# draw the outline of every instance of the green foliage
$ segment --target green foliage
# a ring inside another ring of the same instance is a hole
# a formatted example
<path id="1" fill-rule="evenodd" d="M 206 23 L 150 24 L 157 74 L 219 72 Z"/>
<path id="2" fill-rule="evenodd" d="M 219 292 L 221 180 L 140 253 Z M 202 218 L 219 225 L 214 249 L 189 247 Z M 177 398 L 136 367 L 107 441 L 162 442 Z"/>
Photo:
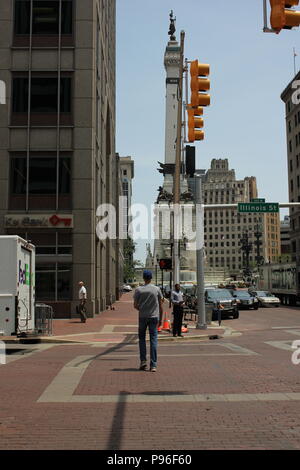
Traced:
<path id="1" fill-rule="evenodd" d="M 136 244 L 129 236 L 124 242 L 124 281 L 125 283 L 132 282 L 134 281 L 135 275 L 135 268 L 138 267 L 142 267 L 143 263 L 142 262 L 138 260 L 134 260 L 133 257 L 134 254 L 136 249 Z"/>

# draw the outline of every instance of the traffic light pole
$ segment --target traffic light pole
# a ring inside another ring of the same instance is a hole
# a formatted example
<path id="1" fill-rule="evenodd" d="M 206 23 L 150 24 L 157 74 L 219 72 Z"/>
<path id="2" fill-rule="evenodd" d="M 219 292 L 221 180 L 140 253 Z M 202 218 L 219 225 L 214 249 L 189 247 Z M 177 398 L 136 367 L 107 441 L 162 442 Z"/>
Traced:
<path id="1" fill-rule="evenodd" d="M 262 233 L 259 229 L 259 225 L 257 223 L 256 229 L 256 233 L 255 231 L 254 235 L 256 239 L 256 261 L 257 267 L 259 267 L 261 263 L 260 248 L 261 243 L 260 238 L 262 237 Z"/>
<path id="2" fill-rule="evenodd" d="M 270 33 L 275 33 L 277 32 L 273 29 L 268 27 L 268 21 L 267 4 L 267 0 L 263 0 L 263 9 L 264 25 L 263 32 Z"/>
<path id="3" fill-rule="evenodd" d="M 179 254 L 180 232 L 179 234 L 181 210 L 180 209 L 180 187 L 181 165 L 181 154 L 182 132 L 182 116 L 183 94 L 182 92 L 183 88 L 183 74 L 184 66 L 183 62 L 184 58 L 184 44 L 185 32 L 181 30 L 180 53 L 180 67 L 179 72 L 178 95 L 177 133 L 176 144 L 176 153 L 175 168 L 173 186 L 173 203 L 174 201 L 173 210 L 173 240 L 174 244 L 173 257 L 174 262 L 173 265 L 173 280 L 175 284 L 180 282 L 180 261 Z"/>
<path id="4" fill-rule="evenodd" d="M 204 209 L 202 203 L 202 183 L 200 175 L 195 175 L 196 191 L 196 245 L 197 267 L 197 322 L 196 329 L 207 329 L 206 319 L 205 304 L 205 299 L 204 295 L 205 291 L 204 284 L 204 216 Z"/>

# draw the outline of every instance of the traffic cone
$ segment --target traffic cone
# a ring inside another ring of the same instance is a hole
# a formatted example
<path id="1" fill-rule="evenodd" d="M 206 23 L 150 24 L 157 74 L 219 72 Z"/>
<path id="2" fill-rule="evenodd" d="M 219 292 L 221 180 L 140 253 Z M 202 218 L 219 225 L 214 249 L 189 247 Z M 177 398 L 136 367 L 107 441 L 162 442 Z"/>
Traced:
<path id="1" fill-rule="evenodd" d="M 162 330 L 170 330 L 170 320 L 167 319 L 167 312 L 164 312 L 164 320 Z"/>

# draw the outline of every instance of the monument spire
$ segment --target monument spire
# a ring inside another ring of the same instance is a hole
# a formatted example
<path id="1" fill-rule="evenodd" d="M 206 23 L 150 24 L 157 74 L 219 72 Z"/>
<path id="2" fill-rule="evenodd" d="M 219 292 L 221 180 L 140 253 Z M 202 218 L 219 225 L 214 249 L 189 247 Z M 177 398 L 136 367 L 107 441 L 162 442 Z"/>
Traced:
<path id="1" fill-rule="evenodd" d="M 170 36 L 170 40 L 172 41 L 176 41 L 176 36 L 174 35 L 176 31 L 175 22 L 176 24 L 176 18 L 174 18 L 173 14 L 173 10 L 171 10 L 170 17 L 170 25 L 168 35 Z"/>

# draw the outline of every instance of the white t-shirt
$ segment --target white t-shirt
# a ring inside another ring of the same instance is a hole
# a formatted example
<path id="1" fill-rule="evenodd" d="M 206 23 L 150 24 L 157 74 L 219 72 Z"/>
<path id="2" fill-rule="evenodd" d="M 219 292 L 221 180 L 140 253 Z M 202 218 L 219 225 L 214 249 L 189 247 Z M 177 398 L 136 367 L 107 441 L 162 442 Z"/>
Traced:
<path id="1" fill-rule="evenodd" d="M 83 286 L 82 286 L 79 291 L 79 297 L 80 301 L 82 299 L 86 299 L 87 297 L 87 291 L 85 287 Z"/>
<path id="2" fill-rule="evenodd" d="M 175 305 L 179 305 L 179 303 L 184 301 L 183 295 L 181 291 L 178 292 L 174 290 L 171 294 L 171 302 Z"/>

